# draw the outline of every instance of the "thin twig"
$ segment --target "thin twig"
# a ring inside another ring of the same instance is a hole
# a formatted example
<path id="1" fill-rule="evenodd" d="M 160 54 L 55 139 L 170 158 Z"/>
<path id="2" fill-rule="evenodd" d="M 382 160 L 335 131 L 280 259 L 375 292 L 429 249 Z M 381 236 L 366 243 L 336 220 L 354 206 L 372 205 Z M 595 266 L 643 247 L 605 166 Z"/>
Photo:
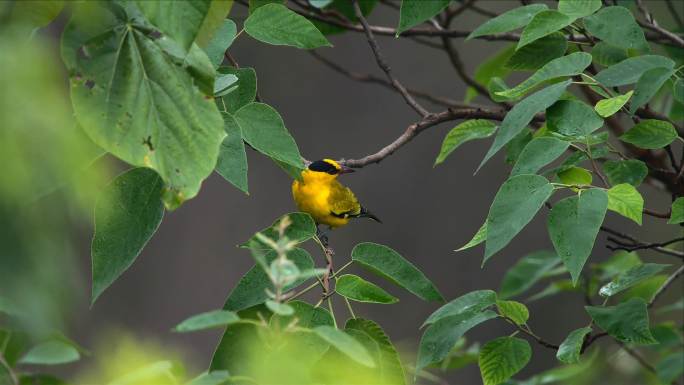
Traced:
<path id="1" fill-rule="evenodd" d="M 608 240 L 616 244 L 617 246 L 606 245 L 612 251 L 619 250 L 632 251 L 644 249 L 649 249 L 665 254 L 677 257 L 684 260 L 684 253 L 662 247 L 682 240 L 678 238 L 670 241 L 658 243 L 649 243 L 643 242 L 628 234 L 623 233 L 601 225 L 600 230 L 623 240 L 630 241 L 628 242 L 621 241 L 615 238 L 609 237 Z"/>
<path id="2" fill-rule="evenodd" d="M 385 73 L 388 79 L 397 90 L 403 97 L 409 106 L 411 106 L 422 118 L 424 118 L 431 114 L 423 107 L 411 96 L 403 85 L 399 82 L 397 78 L 393 76 L 390 66 L 386 61 L 373 34 L 373 33 L 360 8 L 357 0 L 352 0 L 352 3 L 356 16 L 363 27 L 369 44 L 372 50 L 378 65 Z"/>
<path id="3" fill-rule="evenodd" d="M 649 309 L 654 305 L 657 300 L 668 288 L 672 283 L 684 273 L 684 264 L 671 275 L 667 279 L 661 286 L 654 295 L 651 300 L 648 304 Z"/>
<path id="4" fill-rule="evenodd" d="M 616 340 L 615 341 L 621 348 L 623 350 L 636 360 L 638 363 L 648 371 L 654 374 L 656 373 L 656 369 L 649 363 L 637 352 L 622 342 L 623 341 Z"/>
<path id="5" fill-rule="evenodd" d="M 507 111 L 497 111 L 478 108 L 467 108 L 459 109 L 451 108 L 442 112 L 433 114 L 418 122 L 411 124 L 398 138 L 375 153 L 366 156 L 358 159 L 341 159 L 340 163 L 352 168 L 361 168 L 373 163 L 378 163 L 412 140 L 416 136 L 426 129 L 444 122 L 460 119 L 474 119 L 478 118 L 483 119 L 503 120 Z"/>
<path id="6" fill-rule="evenodd" d="M 659 26 L 648 9 L 642 1 L 643 0 L 635 0 L 638 8 L 644 16 L 646 21 L 644 22 L 637 20 L 638 24 L 645 28 L 649 29 L 655 32 L 661 36 L 665 38 L 670 40 L 675 45 L 681 48 L 684 48 L 684 39 L 677 35 Z"/>
<path id="7" fill-rule="evenodd" d="M 528 328 L 517 324 L 513 320 L 505 316 L 501 316 L 512 325 L 516 327 L 518 330 L 534 339 L 537 343 L 544 347 L 555 350 L 559 350 L 559 345 L 553 344 L 545 340 L 534 333 Z"/>

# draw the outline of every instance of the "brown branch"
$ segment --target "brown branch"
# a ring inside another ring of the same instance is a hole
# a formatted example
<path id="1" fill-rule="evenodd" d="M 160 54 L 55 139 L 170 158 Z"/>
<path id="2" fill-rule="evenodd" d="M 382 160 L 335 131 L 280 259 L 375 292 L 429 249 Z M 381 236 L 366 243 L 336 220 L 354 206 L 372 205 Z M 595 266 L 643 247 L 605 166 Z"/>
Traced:
<path id="1" fill-rule="evenodd" d="M 648 9 L 645 5 L 642 0 L 636 0 L 637 7 L 643 15 L 646 21 L 644 22 L 637 20 L 638 24 L 644 28 L 650 29 L 658 34 L 664 38 L 668 39 L 677 46 L 684 49 L 684 39 L 677 35 L 659 26 Z"/>
<path id="2" fill-rule="evenodd" d="M 365 32 L 363 25 L 360 25 L 349 21 L 331 17 L 323 14 L 320 10 L 297 3 L 306 9 L 294 11 L 308 18 L 355 32 Z M 433 27 L 415 27 L 400 33 L 399 37 L 421 36 L 434 37 L 465 38 L 470 35 L 472 31 L 448 29 L 437 29 Z M 477 39 L 491 41 L 519 41 L 521 34 L 513 32 L 502 33 L 475 37 Z M 397 29 L 392 27 L 369 25 L 369 30 L 376 35 L 390 36 L 395 37 L 397 34 Z M 676 45 L 669 40 L 655 33 L 647 33 L 646 37 L 649 41 L 653 41 L 661 44 Z M 590 43 L 590 39 L 585 36 L 574 35 L 570 42 L 585 43 Z"/>
<path id="3" fill-rule="evenodd" d="M 460 109 L 450 108 L 448 110 L 429 115 L 420 121 L 412 124 L 396 139 L 391 143 L 381 149 L 377 152 L 358 159 L 341 159 L 340 163 L 352 168 L 361 168 L 374 163 L 378 163 L 386 158 L 403 146 L 409 142 L 416 136 L 426 129 L 444 122 L 460 119 L 474 119 L 478 118 L 482 119 L 503 120 L 506 114 L 505 110 L 491 110 L 480 108 L 464 108 Z"/>
<path id="4" fill-rule="evenodd" d="M 390 89 L 396 90 L 388 80 L 371 74 L 359 73 L 348 70 L 334 62 L 326 58 L 314 51 L 308 51 L 312 56 L 331 69 L 347 77 L 356 81 L 367 83 L 377 84 Z M 405 88 L 411 95 L 428 101 L 437 104 L 447 107 L 466 108 L 479 107 L 476 105 L 459 102 L 455 100 L 443 97 L 433 95 L 424 91 L 410 88 Z"/>
<path id="5" fill-rule="evenodd" d="M 519 325 L 514 321 L 507 316 L 501 316 L 512 325 L 516 327 L 519 331 L 527 335 L 535 340 L 538 344 L 542 346 L 556 351 L 559 349 L 559 345 L 554 344 L 547 341 L 532 332 L 529 328 Z"/>
<path id="6" fill-rule="evenodd" d="M 388 79 L 397 90 L 403 97 L 408 105 L 413 108 L 416 112 L 424 118 L 431 114 L 423 107 L 410 95 L 406 89 L 391 72 L 391 68 L 386 61 L 371 30 L 369 25 L 364 16 L 360 8 L 357 0 L 352 0 L 352 3 L 354 10 L 356 16 L 364 28 L 367 39 L 375 57 L 377 64 L 385 73 Z"/>

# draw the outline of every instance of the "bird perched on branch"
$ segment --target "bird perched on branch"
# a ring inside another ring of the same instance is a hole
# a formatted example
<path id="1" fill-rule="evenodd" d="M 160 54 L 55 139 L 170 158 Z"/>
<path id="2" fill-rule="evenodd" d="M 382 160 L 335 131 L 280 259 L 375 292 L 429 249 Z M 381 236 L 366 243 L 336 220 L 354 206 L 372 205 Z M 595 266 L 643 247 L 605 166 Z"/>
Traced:
<path id="1" fill-rule="evenodd" d="M 351 218 L 367 217 L 381 223 L 380 219 L 361 206 L 352 191 L 337 181 L 337 177 L 341 174 L 353 172 L 354 170 L 330 159 L 323 159 L 311 163 L 301 174 L 301 180 L 295 180 L 292 185 L 293 197 L 299 209 L 311 215 L 317 224 L 327 225 L 332 229 L 346 225 Z"/>

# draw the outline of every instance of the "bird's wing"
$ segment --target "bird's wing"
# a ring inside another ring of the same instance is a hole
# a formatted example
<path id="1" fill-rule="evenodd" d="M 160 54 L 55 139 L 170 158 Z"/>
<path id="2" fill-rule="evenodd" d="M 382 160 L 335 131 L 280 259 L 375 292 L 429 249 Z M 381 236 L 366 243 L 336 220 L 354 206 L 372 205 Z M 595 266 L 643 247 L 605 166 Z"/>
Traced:
<path id="1" fill-rule="evenodd" d="M 339 217 L 346 217 L 359 215 L 361 211 L 361 207 L 353 192 L 348 188 L 335 181 L 331 187 L 331 192 L 328 199 L 332 214 Z"/>

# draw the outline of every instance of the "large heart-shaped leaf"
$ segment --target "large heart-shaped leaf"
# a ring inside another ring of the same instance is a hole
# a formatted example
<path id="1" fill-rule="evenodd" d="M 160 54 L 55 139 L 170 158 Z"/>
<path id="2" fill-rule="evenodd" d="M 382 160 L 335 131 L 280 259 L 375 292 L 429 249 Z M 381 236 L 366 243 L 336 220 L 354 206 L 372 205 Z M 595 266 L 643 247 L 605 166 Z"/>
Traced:
<path id="1" fill-rule="evenodd" d="M 192 46 L 187 56 L 177 43 L 164 34 L 160 34 L 157 27 L 149 23 L 131 2 L 124 8 L 113 2 L 105 6 L 93 6 L 98 14 L 93 15 L 77 12 L 63 36 L 63 49 L 68 57 L 77 50 L 83 53 L 75 56 L 73 73 L 71 79 L 71 96 L 76 118 L 89 136 L 99 146 L 130 164 L 154 168 L 167 185 L 166 204 L 171 208 L 197 194 L 201 183 L 212 171 L 216 162 L 219 146 L 225 134 L 221 118 L 212 98 L 214 72 L 206 55 L 196 46 Z"/>
<path id="2" fill-rule="evenodd" d="M 584 18 L 584 23 L 589 33 L 609 44 L 626 49 L 631 49 L 648 50 L 648 45 L 643 31 L 636 22 L 631 12 L 626 8 L 619 6 L 612 6 L 604 8 L 592 15 Z"/>

